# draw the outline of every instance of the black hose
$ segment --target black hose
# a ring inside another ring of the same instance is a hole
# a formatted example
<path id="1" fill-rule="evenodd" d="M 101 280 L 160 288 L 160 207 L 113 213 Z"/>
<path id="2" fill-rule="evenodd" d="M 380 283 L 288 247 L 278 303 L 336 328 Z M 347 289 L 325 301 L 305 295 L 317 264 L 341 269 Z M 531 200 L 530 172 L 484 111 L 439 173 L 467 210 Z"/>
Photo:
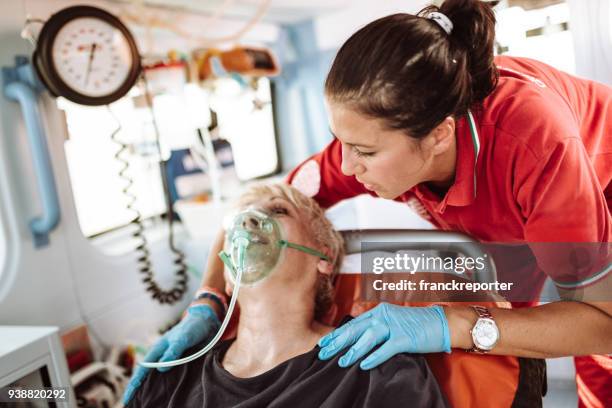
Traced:
<path id="1" fill-rule="evenodd" d="M 181 300 L 187 289 L 188 276 L 184 253 L 176 248 L 174 241 L 173 225 L 174 215 L 168 185 L 166 163 L 162 158 L 159 143 L 159 133 L 153 112 L 151 97 L 143 74 L 147 104 L 151 110 L 160 160 L 160 169 L 165 199 L 169 230 L 169 247 L 175 258 L 173 263 L 177 266 L 175 273 L 176 277 L 174 285 L 171 289 L 167 290 L 162 289 L 155 280 L 152 263 L 150 257 L 149 245 L 145 235 L 145 230 L 140 212 L 135 206 L 137 198 L 131 191 L 133 180 L 127 173 L 129 162 L 121 156 L 128 149 L 129 145 L 119 140 L 117 136 L 121 129 L 121 123 L 117 120 L 118 126 L 111 135 L 111 139 L 120 146 L 114 157 L 122 166 L 118 173 L 119 177 L 127 183 L 121 191 L 128 200 L 126 208 L 135 215 L 130 224 L 135 226 L 136 230 L 132 233 L 132 237 L 137 241 L 136 251 L 138 255 L 137 259 L 139 271 L 143 276 L 142 281 L 145 285 L 152 298 L 162 304 L 173 304 Z"/>

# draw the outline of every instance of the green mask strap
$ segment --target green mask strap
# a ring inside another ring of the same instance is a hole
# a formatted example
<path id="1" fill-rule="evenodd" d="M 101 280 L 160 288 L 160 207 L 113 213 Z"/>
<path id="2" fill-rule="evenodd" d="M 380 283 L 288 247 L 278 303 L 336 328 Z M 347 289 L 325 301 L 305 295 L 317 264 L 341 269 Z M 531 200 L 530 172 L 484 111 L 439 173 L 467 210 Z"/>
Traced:
<path id="1" fill-rule="evenodd" d="M 316 256 L 330 263 L 330 259 L 324 254 L 314 249 L 297 244 L 292 243 L 285 240 L 279 240 L 279 245 L 282 246 L 288 247 L 299 250 L 306 253 Z"/>

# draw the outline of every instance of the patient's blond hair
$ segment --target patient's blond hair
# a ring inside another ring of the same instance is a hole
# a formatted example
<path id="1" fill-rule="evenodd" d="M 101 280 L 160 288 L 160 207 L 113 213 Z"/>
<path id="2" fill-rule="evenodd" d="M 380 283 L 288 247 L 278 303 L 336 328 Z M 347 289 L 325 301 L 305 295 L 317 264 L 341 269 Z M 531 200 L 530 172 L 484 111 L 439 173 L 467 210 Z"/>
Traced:
<path id="1" fill-rule="evenodd" d="M 312 199 L 306 196 L 294 187 L 284 183 L 276 184 L 263 184 L 251 186 L 240 196 L 237 205 L 241 207 L 265 197 L 279 197 L 285 199 L 297 208 L 307 229 L 312 235 L 313 240 L 319 250 L 324 251 L 333 265 L 333 271 L 331 275 L 321 275 L 319 280 L 315 298 L 315 319 L 319 319 L 326 313 L 333 302 L 333 279 L 339 272 L 344 254 L 344 244 L 341 234 L 336 231 L 331 223 L 326 217 L 322 208 Z"/>

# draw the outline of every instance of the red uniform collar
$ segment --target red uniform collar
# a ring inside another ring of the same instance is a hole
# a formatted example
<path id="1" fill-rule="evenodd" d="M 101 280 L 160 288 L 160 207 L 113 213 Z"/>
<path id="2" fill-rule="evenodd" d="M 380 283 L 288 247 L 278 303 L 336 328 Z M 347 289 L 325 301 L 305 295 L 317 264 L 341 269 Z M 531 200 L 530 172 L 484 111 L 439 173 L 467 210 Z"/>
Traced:
<path id="1" fill-rule="evenodd" d="M 472 203 L 475 199 L 477 190 L 476 177 L 476 166 L 480 150 L 480 142 L 477 124 L 472 113 L 468 110 L 468 114 L 457 121 L 456 127 L 457 155 L 455 181 L 441 200 L 438 195 L 434 193 L 424 184 L 417 185 L 412 190 L 419 199 L 423 201 L 427 201 L 432 204 L 436 212 L 441 213 L 445 211 L 447 205 L 456 206 L 466 206 Z"/>

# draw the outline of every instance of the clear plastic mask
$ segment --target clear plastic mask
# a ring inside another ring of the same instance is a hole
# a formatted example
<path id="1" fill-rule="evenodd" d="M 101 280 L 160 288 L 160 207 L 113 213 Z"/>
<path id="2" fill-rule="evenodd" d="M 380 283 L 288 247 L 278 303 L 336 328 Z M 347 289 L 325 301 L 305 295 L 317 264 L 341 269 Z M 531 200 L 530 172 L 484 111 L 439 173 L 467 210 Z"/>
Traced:
<path id="1" fill-rule="evenodd" d="M 262 280 L 270 275 L 283 258 L 284 252 L 287 247 L 294 248 L 326 260 L 329 259 L 319 251 L 300 245 L 291 243 L 285 240 L 280 224 L 270 215 L 260 209 L 251 208 L 236 215 L 226 232 L 225 249 L 220 255 L 228 270 L 233 284 L 236 280 L 238 269 L 242 269 L 241 285 L 251 285 Z"/>
<path id="2" fill-rule="evenodd" d="M 226 262 L 232 282 L 235 283 L 238 268 L 242 268 L 242 284 L 249 285 L 259 281 L 268 276 L 280 261 L 283 247 L 277 243 L 282 240 L 282 232 L 278 223 L 261 210 L 250 209 L 235 215 L 231 227 L 226 231 L 225 252 L 229 255 L 230 265 Z M 241 242 L 245 238 L 247 242 L 242 256 L 241 254 Z"/>

